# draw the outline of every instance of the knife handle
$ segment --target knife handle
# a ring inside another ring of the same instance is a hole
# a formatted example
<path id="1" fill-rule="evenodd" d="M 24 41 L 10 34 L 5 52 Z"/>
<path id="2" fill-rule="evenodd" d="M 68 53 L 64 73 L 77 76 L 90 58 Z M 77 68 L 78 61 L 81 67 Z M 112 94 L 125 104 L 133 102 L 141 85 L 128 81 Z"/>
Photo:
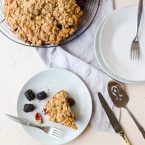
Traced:
<path id="1" fill-rule="evenodd" d="M 120 133 L 120 135 L 123 139 L 125 141 L 126 145 L 131 145 L 130 141 L 129 140 L 125 134 L 124 133 Z"/>

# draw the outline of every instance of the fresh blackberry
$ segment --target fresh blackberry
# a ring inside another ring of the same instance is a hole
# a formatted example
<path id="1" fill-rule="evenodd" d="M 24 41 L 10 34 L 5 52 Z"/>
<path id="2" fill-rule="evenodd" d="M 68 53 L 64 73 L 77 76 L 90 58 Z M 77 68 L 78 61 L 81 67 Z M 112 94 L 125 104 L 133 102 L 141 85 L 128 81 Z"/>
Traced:
<path id="1" fill-rule="evenodd" d="M 37 94 L 37 98 L 38 100 L 42 100 L 48 97 L 47 96 L 47 95 L 45 91 L 42 91 Z"/>
<path id="2" fill-rule="evenodd" d="M 67 99 L 70 106 L 73 106 L 75 103 L 74 99 L 69 97 L 68 99 Z"/>
<path id="3" fill-rule="evenodd" d="M 25 104 L 23 110 L 25 111 L 23 112 L 29 113 L 27 112 L 32 112 L 35 108 L 33 104 Z"/>
<path id="4" fill-rule="evenodd" d="M 29 89 L 23 94 L 26 96 L 27 100 L 29 100 L 30 101 L 35 99 L 35 95 L 33 91 Z"/>

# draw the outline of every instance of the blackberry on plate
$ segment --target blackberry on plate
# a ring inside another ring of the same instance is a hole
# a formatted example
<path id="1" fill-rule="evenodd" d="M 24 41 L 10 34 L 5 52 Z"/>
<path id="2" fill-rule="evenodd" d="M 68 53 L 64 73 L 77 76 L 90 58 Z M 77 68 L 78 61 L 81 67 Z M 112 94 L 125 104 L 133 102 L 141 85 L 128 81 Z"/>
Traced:
<path id="1" fill-rule="evenodd" d="M 47 96 L 47 95 L 45 91 L 42 91 L 37 94 L 37 98 L 38 100 L 42 100 L 48 97 Z"/>
<path id="2" fill-rule="evenodd" d="M 35 108 L 33 104 L 25 104 L 23 110 L 25 111 L 23 112 L 29 113 L 27 112 L 32 112 Z"/>
<path id="3" fill-rule="evenodd" d="M 29 89 L 23 94 L 26 96 L 27 100 L 29 100 L 30 101 L 35 99 L 35 95 L 33 91 Z"/>
<path id="4" fill-rule="evenodd" d="M 74 99 L 69 97 L 68 99 L 67 99 L 70 106 L 73 106 L 75 103 Z"/>

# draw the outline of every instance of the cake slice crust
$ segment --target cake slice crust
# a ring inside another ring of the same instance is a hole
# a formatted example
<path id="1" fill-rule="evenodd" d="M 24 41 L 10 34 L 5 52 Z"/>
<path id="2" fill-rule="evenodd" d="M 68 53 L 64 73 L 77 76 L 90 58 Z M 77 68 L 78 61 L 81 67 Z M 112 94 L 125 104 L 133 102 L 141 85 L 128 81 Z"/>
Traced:
<path id="1" fill-rule="evenodd" d="M 62 90 L 61 91 L 57 93 L 48 101 L 44 107 L 44 111 L 47 116 L 50 122 L 51 121 L 57 123 L 58 123 L 67 127 L 77 130 L 77 126 L 75 122 L 74 115 L 72 112 L 68 102 L 68 93 L 66 91 Z"/>

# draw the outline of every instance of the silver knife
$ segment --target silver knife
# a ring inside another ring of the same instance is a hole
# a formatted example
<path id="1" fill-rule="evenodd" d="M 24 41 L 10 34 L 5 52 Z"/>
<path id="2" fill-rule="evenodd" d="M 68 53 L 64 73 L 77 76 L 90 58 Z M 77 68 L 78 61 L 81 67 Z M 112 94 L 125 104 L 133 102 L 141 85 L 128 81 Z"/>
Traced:
<path id="1" fill-rule="evenodd" d="M 101 103 L 109 119 L 111 124 L 115 131 L 117 133 L 122 137 L 126 144 L 127 145 L 131 145 L 131 144 L 126 135 L 122 127 L 116 117 L 112 111 L 104 98 L 100 92 L 99 91 L 98 95 Z"/>

